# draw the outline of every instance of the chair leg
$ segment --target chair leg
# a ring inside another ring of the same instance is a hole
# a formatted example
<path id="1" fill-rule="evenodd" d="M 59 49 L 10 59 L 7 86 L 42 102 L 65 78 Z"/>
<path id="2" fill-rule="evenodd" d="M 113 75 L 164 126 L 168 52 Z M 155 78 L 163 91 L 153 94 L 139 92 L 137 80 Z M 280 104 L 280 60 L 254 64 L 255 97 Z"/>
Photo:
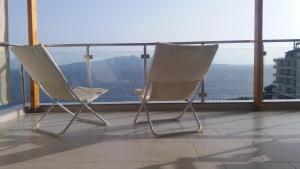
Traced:
<path id="1" fill-rule="evenodd" d="M 57 101 L 53 101 L 52 105 L 51 105 L 43 115 L 38 121 L 35 126 L 36 129 L 39 129 L 39 127 L 43 121 L 45 117 L 49 114 L 57 103 Z"/>
<path id="2" fill-rule="evenodd" d="M 154 127 L 153 122 L 155 121 L 151 120 L 150 115 L 148 111 L 147 105 L 145 103 L 144 107 L 147 117 L 150 128 L 152 132 L 155 136 L 164 136 L 171 135 L 184 134 L 200 132 L 203 132 L 203 128 L 200 121 L 197 116 L 193 107 L 191 103 L 190 102 L 183 112 L 185 112 L 189 109 L 191 110 L 194 116 L 195 120 L 197 124 L 198 125 L 196 129 L 188 131 L 180 131 L 176 132 L 162 133 L 158 132 Z M 166 119 L 161 119 L 163 120 L 155 120 L 158 121 L 162 121 Z"/>
<path id="3" fill-rule="evenodd" d="M 144 101 L 140 106 L 140 107 L 137 114 L 136 115 L 134 120 L 134 124 L 137 124 L 137 120 L 140 114 L 143 110 L 144 106 Z"/>
<path id="4" fill-rule="evenodd" d="M 105 125 L 109 125 L 109 123 L 103 119 L 100 115 L 93 110 L 87 105 L 86 104 L 82 104 L 82 108 L 76 113 L 74 113 L 68 109 L 60 103 L 56 101 L 55 100 L 51 106 L 41 118 L 38 122 L 36 126 L 36 130 L 40 132 L 45 133 L 51 135 L 58 136 L 64 134 L 68 129 L 74 121 L 76 119 L 82 122 L 90 123 L 100 125 L 98 124 Z M 71 120 L 69 122 L 64 129 L 57 133 L 51 132 L 46 130 L 40 129 L 40 126 L 44 118 L 49 114 L 56 104 L 60 106 L 65 111 L 73 116 Z M 101 122 L 98 122 L 91 120 L 80 118 L 78 116 L 83 110 L 84 106 L 85 107 L 89 110 L 101 120 Z"/>
<path id="5" fill-rule="evenodd" d="M 62 131 L 57 134 L 57 135 L 61 135 L 65 133 L 73 122 L 81 112 L 82 111 L 80 111 L 76 113 L 74 117 L 73 115 L 73 117 L 67 125 Z"/>
<path id="6" fill-rule="evenodd" d="M 110 125 L 108 121 L 107 121 L 100 115 L 96 112 L 88 105 L 84 103 L 82 103 L 84 106 L 85 107 L 96 116 L 99 120 L 103 122 L 104 123 L 100 123 L 105 126 L 109 126 Z M 94 123 L 92 122 L 94 121 L 84 119 L 80 119 L 86 122 L 87 121 Z"/>
<path id="7" fill-rule="evenodd" d="M 179 116 L 171 118 L 163 119 L 156 120 L 152 120 L 152 122 L 156 122 L 169 121 L 179 120 L 189 108 L 189 104 L 188 106 L 186 106 L 184 110 L 179 114 Z M 148 121 L 137 121 L 138 117 L 139 117 L 141 112 L 145 109 L 146 109 L 146 103 L 142 103 L 139 109 L 137 114 L 136 115 L 134 120 L 134 124 L 144 123 L 148 123 L 150 121 L 146 120 Z"/>
<path id="8" fill-rule="evenodd" d="M 191 101 L 190 102 L 187 98 L 185 101 L 187 102 L 187 105 L 179 116 L 174 119 L 180 119 L 189 108 L 191 105 L 192 104 Z"/>
<path id="9" fill-rule="evenodd" d="M 98 121 L 91 120 L 79 117 L 76 117 L 77 120 L 83 122 L 95 125 L 105 126 L 110 124 L 102 118 L 99 114 L 94 111 L 87 105 L 82 104 L 80 111 L 81 113 L 83 110 L 85 106 L 88 110 L 89 110 L 95 115 L 96 115 L 98 119 L 99 117 L 100 122 Z M 76 115 L 72 112 L 67 110 L 61 103 L 57 103 L 58 105 L 66 111 L 73 116 L 74 116 Z"/>
<path id="10" fill-rule="evenodd" d="M 75 114 L 63 106 L 62 108 L 66 111 L 71 114 L 74 114 L 73 118 L 69 121 L 65 128 L 59 132 L 56 133 L 41 129 L 39 128 L 41 127 L 39 127 L 42 121 L 47 114 L 49 114 L 52 109 L 53 109 L 54 105 L 58 103 L 59 102 L 56 102 L 52 104 L 52 105 L 42 117 L 39 121 L 38 125 L 37 126 L 36 130 L 43 133 L 55 136 L 58 136 L 64 134 L 66 132 L 73 122 L 78 116 L 81 112 L 82 111 L 79 111 L 76 113 Z"/>
<path id="11" fill-rule="evenodd" d="M 203 132 L 203 128 L 201 123 L 198 117 L 194 108 L 192 104 L 191 105 L 190 107 L 192 111 L 198 126 L 197 131 L 198 132 L 202 133 Z"/>
<path id="12" fill-rule="evenodd" d="M 161 136 L 163 135 L 156 131 L 155 127 L 154 129 L 154 126 L 150 117 L 150 115 L 148 111 L 146 104 L 144 107 L 145 107 L 145 110 L 147 117 L 150 127 L 152 133 L 156 136 Z"/>

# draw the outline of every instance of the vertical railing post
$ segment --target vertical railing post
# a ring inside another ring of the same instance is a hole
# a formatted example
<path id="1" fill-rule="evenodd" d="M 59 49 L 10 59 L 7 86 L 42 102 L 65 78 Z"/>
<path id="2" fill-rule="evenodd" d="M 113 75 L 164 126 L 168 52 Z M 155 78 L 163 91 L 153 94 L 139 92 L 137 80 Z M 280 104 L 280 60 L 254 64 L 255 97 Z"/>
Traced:
<path id="1" fill-rule="evenodd" d="M 260 109 L 262 103 L 263 97 L 263 48 L 263 43 L 262 39 L 263 33 L 263 0 L 255 0 L 255 18 L 254 47 L 254 105 L 256 109 Z"/>
<path id="2" fill-rule="evenodd" d="M 199 94 L 201 101 L 201 103 L 204 103 L 205 101 L 205 97 L 207 97 L 207 93 L 205 93 L 205 76 L 201 81 L 200 86 L 201 84 L 200 88 L 201 86 L 201 90 Z M 202 43 L 202 45 L 205 45 L 205 43 Z"/>
<path id="3" fill-rule="evenodd" d="M 23 110 L 25 110 L 26 102 L 26 98 L 25 85 L 25 81 L 24 70 L 23 65 L 20 65 L 20 69 L 21 83 L 21 88 L 22 100 L 22 104 Z"/>
<path id="4" fill-rule="evenodd" d="M 34 45 L 38 44 L 37 25 L 37 0 L 27 0 L 28 24 L 28 33 L 29 45 Z M 39 86 L 37 82 L 30 78 L 30 111 L 33 112 L 37 110 L 39 108 L 40 104 Z"/>
<path id="5" fill-rule="evenodd" d="M 148 45 L 144 44 L 143 49 L 143 53 L 141 57 L 144 61 L 144 85 L 146 86 L 148 80 L 148 76 L 147 78 L 148 75 L 147 70 L 148 69 L 147 66 L 147 60 L 149 57 L 149 55 L 147 53 L 147 46 Z"/>
<path id="6" fill-rule="evenodd" d="M 86 63 L 87 69 L 87 80 L 88 86 L 92 88 L 93 86 L 92 72 L 92 68 L 90 60 L 93 59 L 93 55 L 90 54 L 90 47 L 88 44 L 86 47 L 86 55 L 85 53 L 84 58 Z"/>
<path id="7" fill-rule="evenodd" d="M 201 86 L 201 91 L 200 95 L 201 99 L 201 103 L 204 103 L 205 101 L 206 94 L 205 91 L 205 81 L 206 80 L 202 79 L 200 84 Z"/>

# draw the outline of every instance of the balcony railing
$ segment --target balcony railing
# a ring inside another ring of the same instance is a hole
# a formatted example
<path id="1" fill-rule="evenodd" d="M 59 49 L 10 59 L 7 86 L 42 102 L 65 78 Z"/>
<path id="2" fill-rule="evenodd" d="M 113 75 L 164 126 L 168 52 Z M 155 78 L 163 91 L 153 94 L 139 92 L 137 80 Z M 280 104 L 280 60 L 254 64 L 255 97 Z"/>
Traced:
<path id="1" fill-rule="evenodd" d="M 104 60 L 103 54 L 99 53 L 108 52 L 106 58 L 109 58 L 111 62 L 107 61 L 108 67 L 112 64 L 117 67 L 122 66 L 131 70 L 117 70 L 120 72 L 128 75 L 132 72 L 139 71 L 134 79 L 135 84 L 129 84 L 133 81 L 126 81 L 129 79 L 123 79 L 123 81 L 118 81 L 116 85 L 124 85 L 124 88 L 113 87 L 110 83 L 105 83 L 100 80 L 102 87 L 110 87 L 114 97 L 110 95 L 104 97 L 101 102 L 109 101 L 110 102 L 131 101 L 135 101 L 138 99 L 134 97 L 134 88 L 141 88 L 147 80 L 147 70 L 151 62 L 151 58 L 155 43 L 151 42 L 152 43 L 88 43 L 66 44 L 45 44 L 55 58 L 58 63 L 65 66 L 67 63 L 59 62 L 62 60 L 68 60 L 70 64 L 72 59 L 76 58 L 84 61 L 85 65 L 79 65 L 85 67 L 85 72 L 81 72 L 81 74 L 66 76 L 76 85 L 94 86 L 97 81 L 102 78 L 108 78 L 109 74 L 99 74 L 92 70 L 101 69 L 99 65 L 97 68 L 93 61 L 99 61 Z M 198 98 L 199 102 L 205 102 L 208 100 L 253 100 L 253 69 L 254 65 L 250 63 L 248 73 L 250 76 L 244 81 L 240 79 L 225 87 L 220 84 L 220 81 L 230 78 L 227 73 L 221 80 L 220 77 L 210 77 L 210 73 L 208 73 L 208 77 L 203 81 L 201 91 Z M 228 53 L 234 55 L 235 58 L 240 58 L 242 57 L 249 60 L 253 60 L 253 40 L 230 40 L 226 41 L 204 41 L 182 42 L 169 42 L 176 44 L 201 45 L 212 44 L 219 44 L 220 48 L 215 59 L 226 60 L 224 57 L 232 57 L 221 53 Z M 25 105 L 28 98 L 28 88 L 23 70 L 20 68 L 20 72 L 21 76 L 20 81 L 21 86 L 20 87 L 21 91 L 20 96 L 23 96 L 22 102 Z M 135 56 L 139 55 L 140 59 L 134 58 L 134 64 L 129 65 L 130 60 L 127 65 L 115 65 L 120 63 L 116 63 L 115 56 L 129 56 L 131 55 Z M 300 40 L 300 39 L 273 39 L 269 40 L 263 40 L 264 44 L 279 43 L 292 43 L 291 46 Z M 247 92 L 243 92 L 242 88 L 240 94 L 234 94 L 238 89 L 237 85 L 249 87 Z M 265 86 L 273 82 L 273 72 L 267 76 L 271 79 L 264 79 L 265 83 Z M 80 82 L 72 81 L 72 76 L 81 76 L 81 80 L 85 80 Z M 225 72 L 217 70 L 212 66 L 209 71 L 216 71 L 218 75 Z M 227 95 L 220 95 L 220 91 L 228 91 Z M 126 48 L 126 53 L 120 53 L 120 49 L 123 49 Z M 235 76 L 241 72 L 236 72 L 231 76 Z M 269 54 L 268 49 L 266 51 L 267 57 Z M 238 53 L 237 49 L 244 52 Z M 119 50 L 111 51 L 111 48 Z M 133 94 L 129 96 L 125 94 L 131 93 Z M 1 44 L 4 45 L 13 45 L 11 44 Z M 42 100 L 44 103 L 48 100 Z M 240 45 L 243 47 L 236 48 Z M 103 48 L 100 51 L 98 50 L 99 48 Z M 218 83 L 215 79 L 220 80 Z M 99 79 L 95 79 L 95 77 L 99 77 Z M 113 74 L 115 72 L 109 72 Z"/>

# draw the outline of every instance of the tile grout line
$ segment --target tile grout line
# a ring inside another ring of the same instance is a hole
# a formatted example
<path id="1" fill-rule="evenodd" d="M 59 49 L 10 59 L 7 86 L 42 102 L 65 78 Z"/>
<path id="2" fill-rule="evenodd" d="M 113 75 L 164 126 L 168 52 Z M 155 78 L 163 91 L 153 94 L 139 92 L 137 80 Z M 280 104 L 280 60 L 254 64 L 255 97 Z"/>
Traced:
<path id="1" fill-rule="evenodd" d="M 271 139 L 274 140 L 276 140 L 276 138 L 274 138 L 265 132 L 266 131 L 263 131 L 267 129 L 262 129 L 261 132 Z"/>
<path id="2" fill-rule="evenodd" d="M 289 162 L 286 163 L 292 168 L 295 169 L 298 169 L 296 167 Z"/>
<path id="3" fill-rule="evenodd" d="M 298 169 L 296 167 L 289 162 L 286 163 L 292 168 L 295 169 Z"/>
<path id="4" fill-rule="evenodd" d="M 97 162 L 95 160 L 92 164 L 90 169 L 93 169 L 96 165 Z"/>
<path id="5" fill-rule="evenodd" d="M 226 140 L 224 139 L 226 138 L 222 136 L 218 130 L 219 129 L 214 129 L 218 135 L 222 140 L 223 141 L 225 142 Z"/>
<path id="6" fill-rule="evenodd" d="M 221 163 L 224 169 L 228 169 L 224 163 Z"/>
<path id="7" fill-rule="evenodd" d="M 197 159 L 199 159 L 200 154 L 197 150 L 196 146 L 194 142 L 191 142 L 193 146 L 196 153 Z"/>
<path id="8" fill-rule="evenodd" d="M 139 146 L 138 157 L 137 162 L 142 162 L 142 154 L 143 142 L 138 143 L 141 144 Z"/>

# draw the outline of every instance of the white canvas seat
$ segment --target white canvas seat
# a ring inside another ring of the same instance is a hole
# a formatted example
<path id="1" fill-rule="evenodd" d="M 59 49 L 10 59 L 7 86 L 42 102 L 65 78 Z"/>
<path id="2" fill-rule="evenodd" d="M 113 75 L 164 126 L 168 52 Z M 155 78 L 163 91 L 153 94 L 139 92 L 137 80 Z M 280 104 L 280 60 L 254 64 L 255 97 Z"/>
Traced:
<path id="1" fill-rule="evenodd" d="M 108 93 L 108 89 L 98 88 L 92 88 L 80 87 L 76 87 L 78 88 L 74 88 L 73 91 L 78 97 L 78 98 L 84 102 L 89 103 L 95 100 L 100 96 L 106 93 L 107 91 Z"/>
<path id="2" fill-rule="evenodd" d="M 107 89 L 98 88 L 94 88 L 78 87 L 73 89 L 68 83 L 61 71 L 52 58 L 50 54 L 47 50 L 43 45 L 37 45 L 33 46 L 17 46 L 11 48 L 13 52 L 30 76 L 34 80 L 38 82 L 40 86 L 43 90 L 53 101 L 53 103 L 50 107 L 36 124 L 36 130 L 56 135 L 60 135 L 67 131 L 73 121 L 76 119 L 81 121 L 99 125 L 108 125 L 108 122 L 105 120 L 96 112 L 89 106 L 92 102 L 108 91 Z M 72 117 L 64 129 L 59 132 L 55 133 L 40 129 L 40 126 L 44 118 L 51 112 L 55 105 L 57 105 L 67 112 L 72 115 Z M 80 102 L 82 108 L 78 112 L 74 113 L 69 110 L 64 106 L 58 102 L 60 100 Z M 82 109 L 87 109 L 97 117 L 98 121 L 84 119 L 77 116 L 84 110 Z"/>
<path id="3" fill-rule="evenodd" d="M 174 134 L 172 133 L 158 133 L 153 126 L 153 124 L 148 111 L 147 104 L 152 101 L 165 101 L 186 100 L 187 105 L 181 114 L 177 117 L 169 119 L 156 120 L 154 121 L 171 120 L 176 120 L 182 117 L 185 112 L 191 110 L 193 113 L 198 126 L 196 130 L 188 131 L 191 132 L 201 132 L 202 128 L 201 124 L 196 114 L 192 104 L 194 100 L 199 93 L 201 80 L 203 80 L 209 68 L 218 48 L 218 45 L 203 45 L 199 46 L 181 45 L 162 43 L 156 43 L 152 64 L 148 73 L 148 82 L 144 89 L 136 89 L 136 93 L 141 101 L 141 105 L 134 120 L 134 124 L 140 123 L 142 122 L 137 122 L 139 116 L 142 111 L 145 111 L 148 121 L 141 121 L 144 122 L 148 122 L 153 133 L 158 136 L 168 134 Z M 179 134 L 183 132 L 175 132 Z"/>

